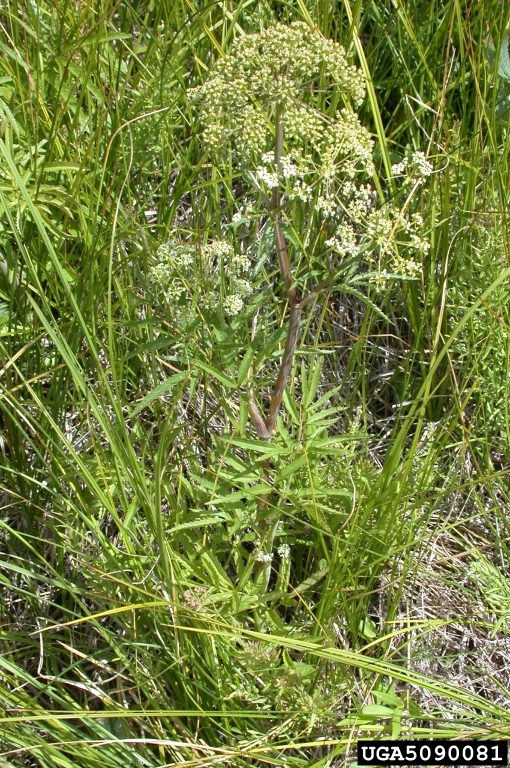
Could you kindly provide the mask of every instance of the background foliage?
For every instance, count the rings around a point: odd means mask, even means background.
[[[508,738],[508,529],[509,393],[508,128],[510,76],[507,8],[503,2],[329,1],[120,2],[5,2],[0,11],[0,443],[1,550],[0,765],[11,766],[259,765],[326,766],[350,764],[357,735],[469,735]],[[306,21],[340,43],[367,78],[368,92],[359,117],[375,138],[376,181],[389,178],[391,165],[423,150],[437,169],[414,199],[431,242],[421,279],[322,294],[309,306],[276,437],[270,445],[254,438],[241,389],[251,365],[262,397],[274,378],[284,336],[285,307],[272,279],[276,266],[270,226],[260,232],[247,221],[239,231],[257,259],[258,304],[228,324],[199,313],[191,328],[176,324],[149,278],[157,249],[174,228],[198,238],[217,238],[249,201],[242,176],[214,169],[204,151],[195,112],[187,96],[237,36],[275,22]],[[271,492],[266,522],[274,527],[275,545],[267,591],[256,580],[258,499]],[[258,309],[258,326],[249,346],[251,315]],[[288,238],[304,236],[298,221]],[[271,460],[270,487],[262,468]],[[190,305],[198,300],[190,283]]]

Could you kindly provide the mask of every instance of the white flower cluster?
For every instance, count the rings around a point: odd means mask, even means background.
[[[278,24],[259,33],[240,36],[234,42],[230,52],[213,67],[205,84],[190,93],[191,98],[200,108],[205,146],[214,151],[232,151],[237,161],[248,162],[256,169],[252,178],[267,200],[278,187],[281,200],[307,204],[307,216],[313,216],[327,234],[328,264],[319,263],[318,269],[336,270],[344,260],[363,256],[371,264],[373,280],[379,288],[394,278],[415,279],[421,274],[421,261],[430,246],[423,233],[423,222],[419,216],[380,201],[372,185],[360,183],[360,173],[366,178],[374,172],[372,138],[352,107],[345,106],[330,120],[314,106],[314,82],[334,86],[356,107],[364,99],[365,85],[362,73],[348,64],[343,48],[304,23],[297,22],[290,25]],[[402,186],[423,184],[434,168],[422,151],[416,151],[392,167],[393,175],[403,177]],[[232,289],[224,299],[224,311],[232,316],[240,311],[252,287],[241,277],[242,268],[231,281]],[[271,121],[284,132],[284,153],[281,157],[267,151],[275,142]],[[239,213],[234,219],[236,226],[244,220]]]
[[[355,231],[352,226],[348,224],[344,224],[339,226],[336,231],[336,236],[326,241],[326,246],[330,248],[342,258],[354,256],[358,253],[359,247],[358,239]]]
[[[255,173],[255,178],[267,195],[277,186],[284,185],[287,194],[290,199],[298,198],[304,201],[310,200],[312,191],[311,187],[304,182],[305,170],[303,169],[306,164],[304,158],[300,156],[298,152],[294,151],[290,155],[286,155],[281,159],[280,168],[277,168],[274,161],[274,156],[272,152],[263,153]]]
[[[388,282],[396,277],[404,279],[418,279],[422,273],[422,259],[428,252],[430,248],[430,243],[423,234],[424,221],[421,215],[417,213],[409,214],[389,208],[374,211],[369,217],[367,231],[379,249],[378,258],[370,257],[371,262],[378,262],[376,271],[371,274],[371,280],[377,290],[381,290],[387,286]],[[381,267],[384,257],[387,253],[391,253],[391,258],[388,264],[389,270]]]
[[[342,161],[342,169],[345,176],[352,179],[355,177],[358,165],[362,167],[369,175],[373,173],[373,164],[372,160],[373,142],[367,129],[361,125],[357,114],[350,109],[345,108],[337,112],[335,122],[328,127],[321,154],[325,167],[337,164],[339,158],[348,158],[348,162]]]
[[[249,200],[243,202],[239,209],[233,214],[232,218],[232,222],[236,227],[242,224],[248,223],[254,214],[257,215],[254,210],[254,204]]]
[[[212,150],[226,149],[231,139],[243,159],[260,158],[266,147],[270,134],[267,116],[273,118],[277,108],[281,114],[286,140],[298,146],[308,142],[314,146],[328,145],[333,135],[337,148],[342,145],[347,155],[355,145],[357,156],[362,157],[361,145],[366,144],[364,136],[358,146],[351,132],[360,130],[355,112],[344,110],[339,114],[333,126],[326,130],[325,117],[303,102],[302,96],[314,78],[328,76],[336,89],[351,97],[356,107],[364,99],[365,89],[363,74],[348,63],[342,46],[323,37],[319,31],[302,22],[295,22],[289,25],[278,24],[261,32],[237,37],[229,54],[216,63],[204,85],[192,90],[189,97],[200,106],[206,146]]]
[[[405,257],[400,253],[394,255],[392,262],[392,268],[396,274],[403,277],[412,278],[418,278],[422,272],[422,264],[411,257]]]
[[[366,226],[366,232],[367,238],[375,242],[378,247],[385,248],[390,240],[393,227],[393,222],[388,210],[382,209],[377,209],[368,214]]]
[[[277,187],[279,183],[279,178],[277,170],[271,171],[261,165],[257,168],[256,175],[257,180],[270,189]]]
[[[422,151],[416,151],[412,153],[410,160],[407,156],[400,162],[392,165],[392,175],[395,177],[404,177],[404,184],[409,184],[418,182],[422,185],[428,177],[432,174],[434,170],[433,166]]]
[[[172,309],[175,319],[182,325],[188,325],[192,322],[193,318],[190,312],[190,306],[185,300],[186,295],[191,292],[191,280],[195,257],[194,248],[186,243],[176,243],[171,240],[159,247],[157,253],[157,261],[150,270],[150,282],[161,290],[163,297]]]
[[[150,281],[167,303],[174,320],[184,327],[190,325],[197,316],[196,304],[205,309],[216,309],[220,304],[223,295],[223,310],[227,316],[232,317],[242,310],[245,298],[252,293],[253,288],[246,276],[252,267],[247,254],[236,253],[231,245],[223,240],[214,240],[201,245],[197,245],[172,239],[161,245],[157,251],[157,261],[150,270]]]
[[[312,199],[312,186],[305,182],[300,174],[295,180],[292,185],[288,192],[289,198],[299,200],[304,203],[309,203]]]
[[[255,561],[260,562],[268,564],[272,562],[274,556],[270,553],[262,552],[264,551],[260,550],[256,553],[255,557]]]
[[[298,166],[294,163],[290,157],[284,156],[281,160],[281,172],[284,179],[290,179],[297,176],[299,172]]]
[[[380,205],[374,188],[369,183],[361,183],[352,178],[345,178],[339,185],[323,178],[315,181],[314,187],[306,183],[305,178],[314,174],[311,165],[304,171],[306,163],[294,149],[285,159],[292,172],[284,175],[281,166],[279,182],[289,199],[299,199],[305,202],[314,201],[314,211],[319,212],[323,220],[327,220],[330,235],[324,245],[330,250],[329,267],[335,269],[346,259],[362,255],[377,269],[372,275],[372,280],[379,288],[397,277],[415,280],[421,273],[421,262],[431,246],[423,233],[424,223],[421,214],[402,210],[387,203]],[[257,175],[259,182],[269,178],[267,193],[275,182],[276,172],[272,153],[263,153]],[[382,269],[382,262],[389,256],[388,269]]]
[[[337,261],[340,265],[343,260],[362,254],[375,268],[371,275],[371,281],[379,289],[385,287],[389,280],[399,277],[406,279],[415,279],[420,276],[422,269],[422,259],[428,252],[430,245],[423,233],[424,221],[420,214],[401,210],[388,204],[381,206],[376,204],[377,199],[374,191],[370,185],[359,184],[352,180],[348,180],[341,185],[339,193],[339,213],[335,218],[338,222],[332,234],[325,242],[326,248],[330,249],[330,268]],[[327,213],[323,201],[319,198],[319,206]]]
[[[371,203],[374,192],[369,185],[358,185],[353,179],[359,170],[372,171],[371,155],[372,141],[365,130],[359,124],[347,141],[344,131],[331,135],[319,148],[318,156],[304,153],[296,147],[291,147],[289,153],[281,158],[279,168],[275,163],[273,153],[267,152],[262,154],[254,176],[267,196],[276,186],[280,187],[289,200],[299,200],[307,204],[314,198],[313,189],[317,190],[314,201],[314,210],[321,211],[324,218],[338,218],[342,207],[340,200],[351,197],[349,215],[357,221],[365,218],[367,205]],[[339,197],[337,193],[333,191],[336,186],[335,179],[339,176],[345,180],[341,188],[344,194]],[[349,152],[351,156],[345,157],[344,152]]]
[[[337,207],[336,199],[332,196],[328,195],[320,195],[317,199],[315,203],[315,208],[321,212],[325,218],[332,217],[336,213]]]
[[[390,274],[387,269],[382,269],[372,273],[370,277],[370,281],[374,286],[377,291],[385,290],[391,278]]]

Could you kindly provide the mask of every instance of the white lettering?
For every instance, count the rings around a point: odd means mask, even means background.
[[[398,762],[396,761],[404,762],[404,756],[399,746],[395,745],[391,748],[390,758],[389,758],[391,762]]]
[[[389,751],[388,747],[378,747],[376,750],[376,756],[379,761],[384,762],[388,760],[389,756]]]
[[[374,760],[375,752],[375,747],[373,746],[368,746],[362,745],[361,748],[362,756],[363,760],[372,761]],[[369,754],[367,754],[367,751],[369,751]]]

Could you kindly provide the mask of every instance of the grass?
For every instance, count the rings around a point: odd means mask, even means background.
[[[0,557],[0,766],[264,765],[325,767],[352,764],[357,736],[509,738],[509,692],[505,674],[508,634],[509,313],[508,200],[508,18],[502,2],[277,2],[59,3],[5,3],[0,12],[0,496],[2,507]],[[276,263],[270,227],[257,241],[255,224],[248,222],[241,234],[259,258],[258,327],[254,337],[248,311],[228,326],[202,318],[187,332],[173,322],[148,278],[157,249],[174,227],[195,237],[220,236],[248,195],[246,183],[233,169],[212,167],[201,146],[200,128],[186,94],[237,36],[275,21],[305,20],[340,42],[367,77],[368,91],[359,115],[376,140],[376,181],[381,188],[391,166],[412,150],[425,150],[437,170],[411,202],[426,223],[431,246],[420,280],[334,290],[310,303],[303,315],[301,340],[273,442],[256,439],[241,385],[251,364],[262,400],[274,381],[285,336],[284,308],[274,278]],[[267,493],[276,549],[266,590],[256,581],[256,540],[261,523],[260,498]],[[291,243],[306,237],[306,218],[287,231]]]

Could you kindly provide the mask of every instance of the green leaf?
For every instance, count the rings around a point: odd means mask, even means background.
[[[299,415],[294,402],[290,398],[286,387],[283,394],[283,402],[287,412],[290,416],[294,424],[299,425],[300,423]]]
[[[80,169],[80,165],[76,163],[59,161],[60,162],[52,162],[45,164],[44,169],[46,171],[61,171],[70,170],[77,171]]]
[[[386,706],[377,704],[369,705],[362,708],[361,712],[362,716],[376,719],[383,718],[389,718],[393,717],[395,713],[394,709]]]
[[[299,585],[295,588],[295,592],[302,593],[306,591],[314,586],[321,580],[326,576],[329,571],[329,566],[317,572],[304,581]]]
[[[230,378],[220,371],[212,366],[201,361],[196,359],[191,361],[193,365],[207,373],[217,379],[221,383],[226,386],[232,389],[237,389],[237,384],[234,380]]]
[[[148,405],[154,400],[160,397],[190,376],[190,371],[184,371],[170,377],[160,384],[153,390],[145,396],[142,399],[133,410],[130,415],[130,418],[134,418]]]
[[[246,497],[257,497],[271,492],[272,490],[271,486],[264,484],[256,484],[258,485],[248,487],[240,491],[228,494],[224,496],[217,496],[206,503],[209,505],[214,505],[218,506],[227,503],[229,504],[246,499]]]
[[[313,361],[313,357],[310,370],[311,374],[307,388],[306,394],[303,395],[303,405],[305,409],[309,407],[316,395],[320,380],[323,365],[324,357],[320,357],[317,361]]]
[[[230,442],[231,444],[244,449],[251,450],[264,455],[265,459],[271,456],[288,453],[288,449],[287,448],[272,444],[265,441],[246,438],[233,438]]]
[[[503,78],[508,81],[510,81],[510,67],[509,44],[509,34],[507,33],[504,37],[501,48],[500,53],[498,64],[498,74]]]
[[[293,672],[304,682],[310,682],[316,672],[316,667],[312,665],[301,662],[293,662],[291,667]]]
[[[372,619],[368,617],[360,622],[359,631],[362,636],[369,641],[375,639],[377,636],[376,626]]]
[[[202,528],[209,525],[216,525],[223,522],[230,521],[230,517],[224,512],[218,512],[213,516],[207,516],[199,517],[194,520],[174,526],[170,529],[170,533],[173,534],[183,530],[188,530],[196,528]]]
[[[239,414],[239,431],[241,436],[245,436],[246,432],[246,427],[248,419],[249,405],[249,395],[243,394],[240,399]]]
[[[386,691],[382,691],[374,690],[373,693],[374,698],[383,703],[396,709],[404,709],[404,702],[396,694]]]
[[[251,363],[254,355],[254,349],[250,346],[246,352],[240,365],[237,380],[238,386],[242,386],[245,382],[249,372]]]
[[[167,347],[175,345],[175,340],[171,338],[158,338],[158,339],[139,345],[133,350],[127,353],[125,357],[126,360],[130,359],[136,356],[140,356],[147,352],[151,352],[155,350],[163,349]],[[138,323],[136,327],[140,327]]]
[[[288,477],[301,468],[307,464],[307,458],[306,454],[303,454],[289,464],[287,464],[283,467],[282,467],[278,473],[278,479],[284,479]]]

